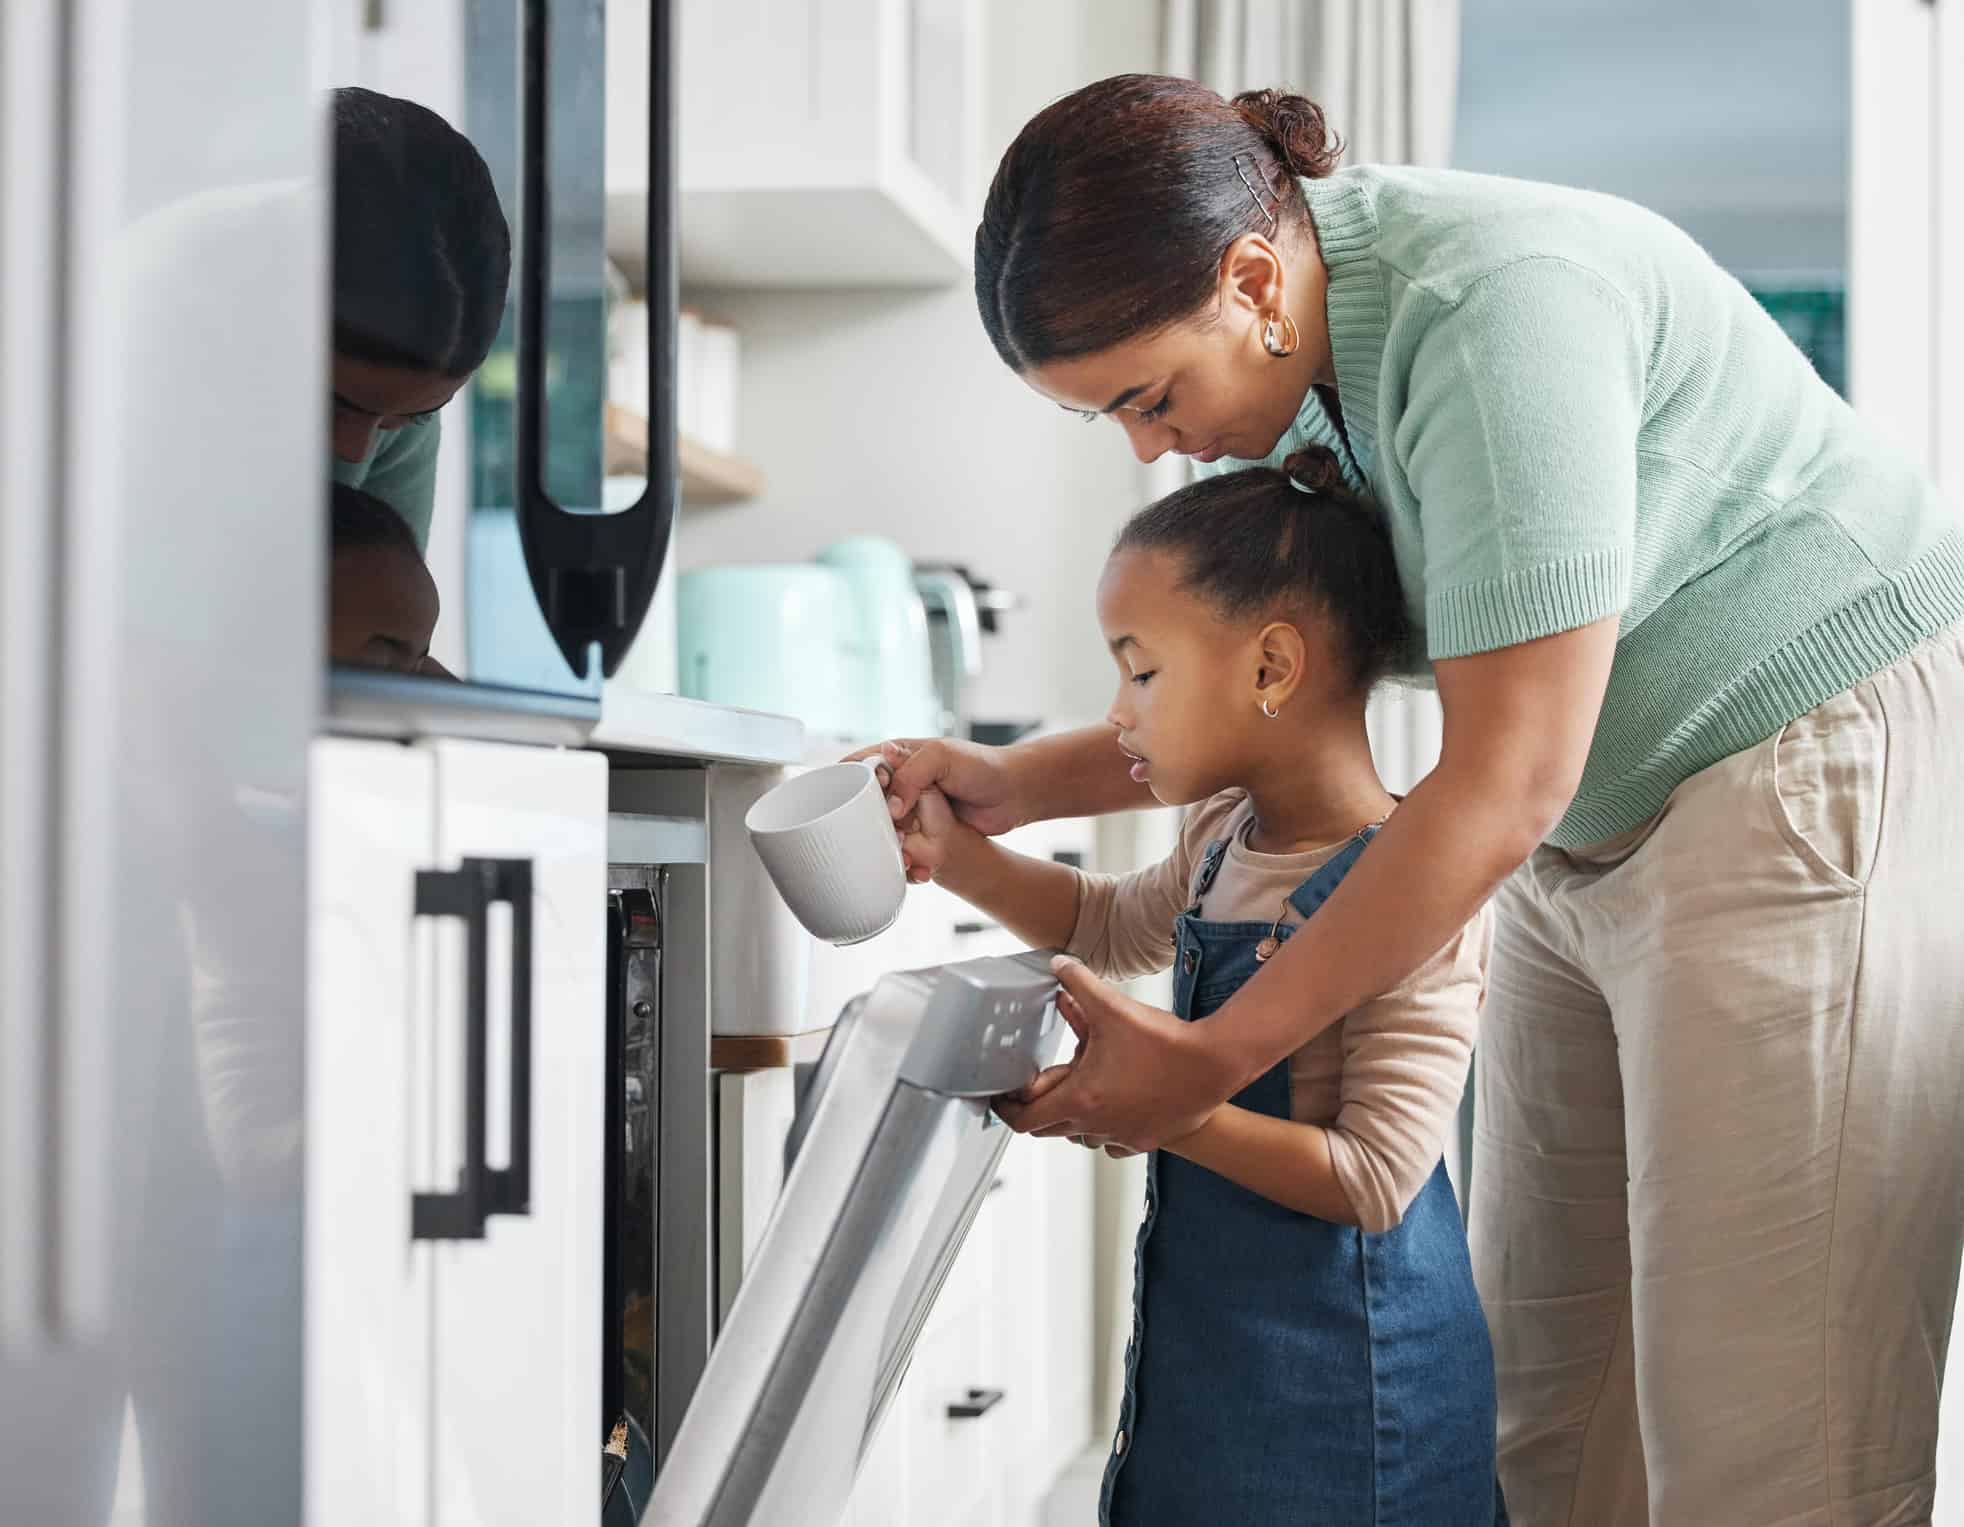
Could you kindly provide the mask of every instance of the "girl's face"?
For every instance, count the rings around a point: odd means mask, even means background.
[[[1265,661],[1265,637],[1277,627],[1254,628],[1219,618],[1204,602],[1179,587],[1182,570],[1174,557],[1162,552],[1133,549],[1116,553],[1107,564],[1097,595],[1098,618],[1119,669],[1118,690],[1106,720],[1117,729],[1120,749],[1133,759],[1133,778],[1149,783],[1156,798],[1170,806],[1203,800],[1231,786],[1245,783],[1248,760],[1271,740],[1257,729],[1276,725],[1259,708],[1265,694],[1279,711],[1274,660]]]

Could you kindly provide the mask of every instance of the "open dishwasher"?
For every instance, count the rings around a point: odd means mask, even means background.
[[[1053,1056],[1060,1028],[1049,955],[1025,953],[887,975],[841,1014],[808,1084],[786,1144],[788,1170],[782,1192],[653,1489],[643,1522],[668,1527],[830,1527],[843,1513],[859,1465],[903,1376],[919,1332],[990,1185],[1012,1133],[990,1112],[989,1098],[1025,1085]]]

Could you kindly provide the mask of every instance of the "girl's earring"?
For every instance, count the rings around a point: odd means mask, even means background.
[[[1271,719],[1275,719],[1279,718],[1279,711],[1275,709],[1271,708],[1270,702],[1264,697],[1260,703],[1264,714]]]
[[[1265,349],[1274,358],[1285,358],[1295,353],[1300,343],[1299,331],[1293,319],[1286,313],[1268,315],[1263,324],[1262,341]]]

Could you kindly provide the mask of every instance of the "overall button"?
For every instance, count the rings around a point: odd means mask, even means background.
[[[1197,952],[1190,948],[1183,953],[1182,960],[1182,968],[1185,973],[1190,975],[1195,972],[1198,962]]]
[[[1114,1447],[1114,1456],[1122,1456],[1125,1451],[1127,1440],[1126,1432],[1122,1429],[1117,1434]]]

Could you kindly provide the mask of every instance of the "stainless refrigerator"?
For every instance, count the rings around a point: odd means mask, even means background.
[[[9,0],[0,10],[0,891],[0,1522],[24,1525],[266,1522],[291,1518],[301,1476],[301,1158],[305,751],[319,708],[326,208],[322,133],[306,6],[227,0],[164,7],[119,0]]]
[[[300,1520],[303,1470],[303,1049],[306,994],[308,743],[322,726],[379,714],[387,732],[478,728],[577,743],[598,716],[597,682],[630,642],[663,561],[673,502],[673,235],[667,153],[651,155],[648,278],[653,313],[649,489],[627,512],[599,517],[553,464],[568,433],[598,457],[598,182],[576,122],[597,119],[601,0],[7,0],[0,7],[0,996],[0,1527],[219,1527]],[[451,121],[500,142],[486,151],[519,248],[501,352],[506,432],[478,427],[479,452],[442,470],[503,476],[494,504],[518,549],[516,588],[444,583],[446,610],[529,617],[557,670],[530,692],[483,664],[444,681],[333,670],[326,663],[333,216],[327,93],[356,59],[399,95],[418,94],[420,60],[460,58]],[[668,7],[647,43],[667,79]],[[668,94],[656,89],[648,128],[664,145]],[[590,165],[579,179],[546,188],[561,159]],[[553,401],[545,381],[572,375],[586,391]]]

